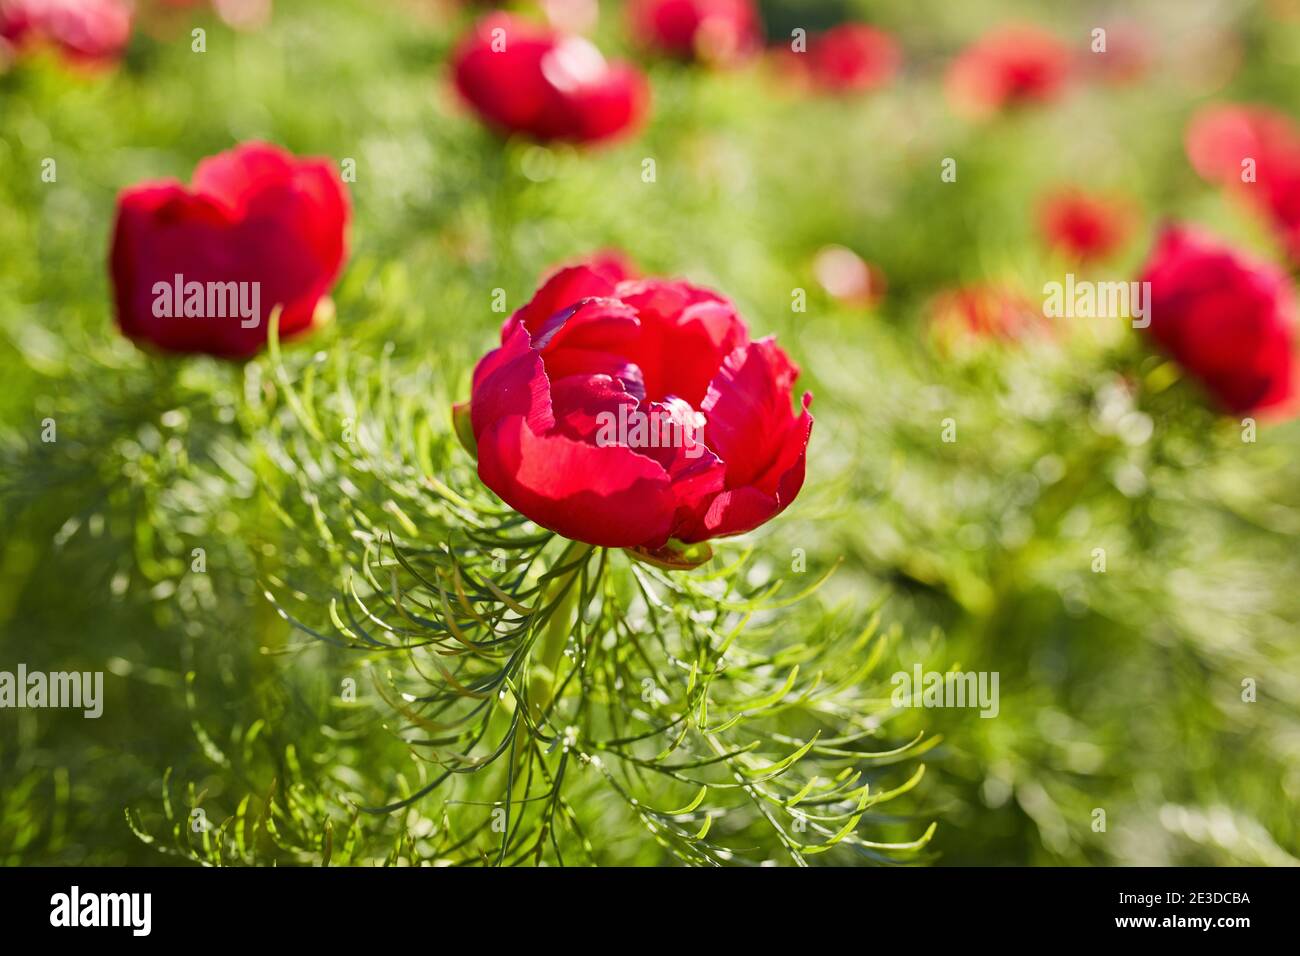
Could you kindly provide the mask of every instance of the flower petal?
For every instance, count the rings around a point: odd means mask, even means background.
[[[647,279],[620,283],[615,293],[619,299],[636,310],[642,329],[641,340],[632,356],[644,374],[648,398],[657,401],[674,394],[698,408],[726,356],[748,342],[748,334],[732,303],[712,291],[678,280]]]
[[[521,415],[511,415],[492,424],[479,438],[478,472],[482,481],[504,501],[536,523],[568,538],[599,546],[660,548],[668,539],[672,527],[674,500],[668,476],[659,464],[624,447],[599,447],[556,432],[539,436]]]

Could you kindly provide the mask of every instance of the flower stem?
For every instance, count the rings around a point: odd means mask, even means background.
[[[556,568],[574,564],[571,570],[557,576],[549,583],[541,607],[553,607],[540,636],[530,671],[528,696],[530,704],[529,717],[536,723],[540,723],[554,698],[560,662],[575,620],[576,613],[582,613],[578,607],[581,575],[593,546],[572,541],[556,561]]]

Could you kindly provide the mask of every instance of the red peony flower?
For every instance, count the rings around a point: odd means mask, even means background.
[[[746,58],[761,47],[761,26],[754,0],[631,0],[628,9],[630,28],[636,38],[647,46],[674,57],[717,64],[730,64]]]
[[[812,88],[823,92],[836,94],[865,92],[881,88],[896,74],[901,62],[901,53],[895,40],[885,32],[862,23],[846,23],[809,38],[806,52],[800,53],[789,50],[783,55],[784,62]]]
[[[959,55],[948,70],[947,81],[949,98],[958,110],[980,118],[1013,107],[1051,102],[1061,95],[1072,71],[1070,50],[1051,34],[1034,26],[1006,26],[987,34]]]
[[[1150,282],[1148,332],[1160,347],[1202,384],[1221,407],[1232,414],[1271,409],[1277,412],[1294,397],[1294,353],[1292,285],[1284,273],[1270,264],[1254,261],[1198,231],[1182,226],[1172,226],[1163,231],[1147,264],[1141,281]]]
[[[1074,190],[1063,190],[1047,195],[1040,209],[1040,228],[1046,243],[1073,259],[1084,262],[1106,258],[1119,249],[1131,233],[1133,224],[1133,211],[1127,203]]]
[[[1272,224],[1294,261],[1300,262],[1300,129],[1288,115],[1266,107],[1217,104],[1201,110],[1189,124],[1185,141],[1189,160],[1201,176],[1226,188],[1261,212]]]
[[[318,303],[332,287],[345,256],[349,202],[333,163],[320,159],[297,159],[280,148],[260,143],[248,143],[198,163],[190,189],[173,180],[144,183],[124,190],[119,197],[110,261],[119,327],[132,339],[169,352],[195,352],[235,359],[251,357],[266,343],[271,310],[280,305],[279,331],[285,338],[310,328]]]
[[[804,394],[800,415],[792,413],[791,397],[798,370],[771,338],[751,342],[745,324],[727,299],[681,280],[629,278],[620,259],[608,257],[557,272],[502,327],[501,346],[482,358],[474,373],[469,418],[481,480],[512,508],[564,537],[600,546],[659,551],[673,538],[684,545],[752,530],[786,508],[803,486],[811,394]]]
[[[1289,156],[1300,154],[1300,131],[1288,115],[1267,107],[1226,104],[1214,104],[1200,110],[1191,121],[1185,134],[1185,144],[1190,163],[1203,178],[1220,185],[1243,186],[1244,160],[1253,160],[1258,174],[1268,175],[1278,162],[1287,162]]]
[[[611,139],[634,130],[647,110],[649,92],[644,77],[630,65],[607,63],[595,46],[581,37],[562,34],[510,15],[499,13],[484,18],[460,44],[453,56],[454,81],[461,96],[487,123],[506,133],[521,133],[543,141],[555,140],[588,143]]]
[[[121,0],[0,0],[0,40],[17,51],[22,52],[47,46],[56,49],[64,59],[77,66],[95,68],[108,65],[120,57],[131,36],[132,7]]]

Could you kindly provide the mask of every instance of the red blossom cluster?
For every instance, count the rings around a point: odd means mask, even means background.
[[[500,346],[481,359],[458,423],[485,484],[529,519],[576,540],[671,558],[672,548],[753,529],[786,508],[802,487],[811,422],[809,393],[792,408],[797,368],[771,338],[755,340],[728,298],[680,279],[637,278],[625,258],[606,254],[560,270],[503,326]],[[332,162],[297,158],[277,147],[251,142],[200,163],[189,186],[171,180],[134,185],[120,195],[110,259],[118,323],[125,334],[150,348],[245,359],[264,347],[273,313],[285,337],[311,328],[345,261],[350,200]],[[1162,232],[1141,274],[1150,291],[1146,336],[1190,373],[1224,411],[1277,413],[1293,407],[1295,380],[1292,283],[1285,272],[1187,226],[1171,225]],[[479,21],[454,49],[450,69],[459,95],[491,128],[544,141],[605,142],[632,133],[648,116],[649,83],[634,65],[608,61],[588,39],[496,12]],[[1258,107],[1210,106],[1195,117],[1186,136],[1193,168],[1262,212],[1293,256],[1300,260],[1300,129],[1281,113]],[[1013,26],[992,31],[953,59],[947,73],[948,91],[958,109],[983,117],[1057,99],[1074,75],[1073,55],[1058,39],[1034,27]],[[760,23],[750,0],[637,0],[627,14],[643,46],[685,59],[732,64],[760,47]],[[119,52],[129,34],[129,16],[111,0],[0,0],[0,35],[17,48],[52,42],[73,58],[98,62]],[[797,85],[838,94],[877,89],[896,74],[902,58],[892,37],[865,24],[848,24],[807,38],[807,50],[781,55]],[[1048,247],[1081,264],[1104,261],[1121,251],[1138,223],[1127,200],[1071,187],[1047,194],[1039,204],[1038,225]],[[975,283],[939,295],[931,311],[931,331],[941,343],[1015,340],[1046,329],[1042,311],[1002,284]],[[848,305],[875,305],[886,287],[883,274],[845,247],[829,244],[815,257],[814,274],[829,295]],[[674,442],[603,442],[604,425],[631,416],[668,424]],[[225,300],[247,285],[257,294],[239,299],[242,322],[210,312],[214,293]]]

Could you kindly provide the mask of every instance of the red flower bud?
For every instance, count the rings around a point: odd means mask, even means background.
[[[787,47],[781,55],[782,64],[794,73],[795,77],[816,91],[833,94],[865,93],[882,87],[897,73],[902,58],[898,44],[888,33],[862,23],[845,23],[808,38],[806,50],[801,53]]]
[[[1052,34],[1034,26],[1006,26],[990,32],[962,52],[951,65],[946,79],[950,99],[959,111],[982,117],[1013,107],[1048,103],[1058,98],[1063,91],[1071,71],[1071,52]]]
[[[1052,193],[1045,198],[1040,209],[1040,228],[1046,242],[1070,258],[1082,262],[1104,259],[1118,250],[1130,235],[1133,224],[1133,210],[1126,202],[1070,189]]]
[[[650,90],[643,76],[630,65],[607,62],[596,47],[582,37],[566,35],[507,14],[494,14],[483,19],[461,42],[453,56],[454,83],[460,95],[486,123],[505,133],[521,133],[542,141],[597,142],[627,134],[639,125],[647,110]]]
[[[297,159],[277,146],[249,143],[199,162],[189,188],[174,180],[141,183],[120,193],[110,259],[119,328],[130,338],[170,352],[195,352],[235,359],[249,358],[266,344],[272,309],[282,307],[278,329],[283,338],[310,328],[319,302],[330,290],[344,261],[349,202],[333,163],[319,159]]]
[[[676,58],[725,65],[740,61],[757,51],[761,45],[761,26],[754,0],[631,0],[628,9],[630,28],[635,38],[645,46]]]

